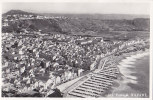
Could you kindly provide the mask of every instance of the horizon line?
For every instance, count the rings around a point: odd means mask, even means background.
[[[150,16],[150,14],[135,14],[121,13],[71,13],[57,12],[48,12],[42,13],[44,12],[39,12],[35,11],[34,13],[34,11],[30,11],[17,9],[13,9],[9,10],[5,12],[1,13],[4,14],[10,11],[11,11],[15,10],[14,11],[16,10],[25,12],[29,13],[40,14],[75,14],[73,15],[78,14],[87,14],[91,15],[98,14],[96,15],[100,14],[98,15],[104,15],[102,14],[107,15],[112,15],[110,14],[115,15],[141,15]]]

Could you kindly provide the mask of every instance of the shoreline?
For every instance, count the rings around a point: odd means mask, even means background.
[[[117,64],[116,64],[119,71],[119,74],[116,80],[114,80],[114,83],[110,90],[109,90],[105,96],[106,97],[133,97],[131,98],[136,97],[149,97],[148,95],[150,94],[139,94],[141,93],[135,94],[129,94],[125,92],[127,91],[124,91],[127,87],[132,87],[131,84],[138,84],[137,79],[138,81],[138,76],[134,75],[139,72],[136,71],[138,70],[134,71],[134,70],[131,71],[132,68],[135,68],[136,70],[136,63],[137,65],[136,61],[140,60],[146,56],[150,55],[149,54],[149,50],[148,49],[144,51],[142,51],[132,52],[124,54],[123,53],[120,57],[116,57],[118,58]],[[131,88],[131,93],[134,92],[136,92],[132,89]],[[123,90],[123,93],[122,91]]]

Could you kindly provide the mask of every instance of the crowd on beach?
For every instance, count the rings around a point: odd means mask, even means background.
[[[2,78],[3,84],[2,89],[3,93],[7,93],[13,91],[14,94],[8,94],[5,96],[14,96],[19,93],[19,94],[34,90],[38,91],[44,95],[50,91],[51,89],[55,89],[57,85],[58,85],[76,78],[91,70],[92,69],[96,68],[96,64],[91,69],[91,65],[97,60],[97,55],[101,55],[101,58],[115,53],[116,57],[122,53],[129,52],[136,50],[143,50],[145,46],[145,48],[149,48],[149,44],[149,40],[144,40],[139,38],[135,40],[123,41],[117,40],[119,41],[106,41],[101,37],[74,36],[61,34],[52,34],[40,35],[36,34],[36,38],[30,35],[26,35],[11,33],[2,33]]]

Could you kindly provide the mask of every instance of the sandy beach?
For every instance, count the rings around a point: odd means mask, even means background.
[[[114,84],[110,92],[111,93],[108,93],[107,97],[123,97],[140,98],[148,98],[149,96],[149,51],[144,51],[146,52],[138,52],[135,54],[129,55],[124,55],[124,59],[123,59],[119,62],[117,67],[119,68],[120,74]]]

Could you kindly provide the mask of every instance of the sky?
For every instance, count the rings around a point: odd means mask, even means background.
[[[115,3],[96,3],[83,2],[85,3],[78,2],[74,3],[74,2],[63,2],[58,3],[54,2],[50,3],[52,2],[47,3],[45,2],[24,2],[26,3],[20,2],[16,2],[12,3],[3,3],[2,6],[2,13],[4,13],[8,11],[13,9],[14,10],[21,10],[30,12],[41,13],[63,13],[80,14],[114,14],[142,14],[149,15],[150,10],[149,7],[149,3]]]

